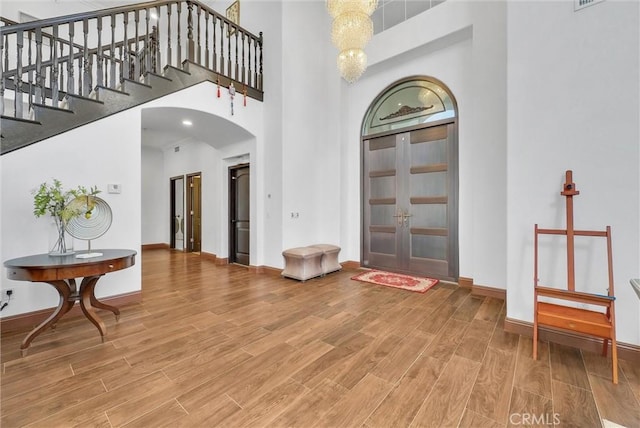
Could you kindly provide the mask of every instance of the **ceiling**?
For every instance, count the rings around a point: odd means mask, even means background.
[[[208,144],[217,149],[253,138],[254,136],[243,128],[228,120],[214,115],[197,110],[171,107],[160,107],[158,108],[146,108],[142,110],[142,146],[149,148],[163,150],[186,140],[200,141]],[[191,127],[184,125],[182,120],[188,120],[192,123]]]

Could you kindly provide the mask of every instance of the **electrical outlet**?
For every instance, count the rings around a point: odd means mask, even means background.
[[[5,295],[10,298],[13,294],[13,289],[8,289],[5,291]]]

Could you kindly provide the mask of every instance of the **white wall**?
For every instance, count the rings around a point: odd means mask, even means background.
[[[101,237],[92,241],[92,248],[128,248],[139,251],[141,230],[140,201],[141,197],[140,166],[141,159],[139,111],[130,110],[106,118],[92,125],[78,128],[31,146],[0,156],[2,180],[2,256],[4,260],[27,255],[47,252],[49,218],[33,216],[33,197],[31,192],[44,182],[50,182],[55,178],[61,180],[65,188],[74,188],[78,185],[96,186],[103,192],[99,195],[110,205],[113,215],[113,222],[108,232]],[[10,305],[2,311],[2,317],[39,310],[57,305],[58,296],[53,287],[43,284],[8,280],[3,273],[1,281],[2,289],[13,288],[14,294]],[[122,294],[140,290],[141,282],[140,258],[134,267],[105,276],[99,281],[95,291],[98,297]],[[107,184],[121,184],[121,194],[107,194]],[[86,241],[75,240],[75,248],[86,249]]]
[[[93,248],[131,248],[139,252],[142,240],[142,188],[141,111],[145,108],[170,106],[195,109],[231,121],[256,137],[256,141],[262,141],[263,103],[249,102],[246,107],[236,109],[235,115],[231,116],[227,100],[216,101],[214,84],[206,82],[114,115],[0,157],[2,180],[2,256],[4,260],[47,251],[48,219],[37,219],[32,215],[33,201],[31,193],[40,183],[57,178],[67,187],[96,185],[103,191],[102,196],[111,205],[114,221],[107,234],[91,242]],[[14,288],[14,294],[11,303],[2,313],[2,317],[24,313],[55,306],[58,300],[56,291],[48,285],[8,280],[2,275],[1,289]],[[141,290],[140,258],[138,264],[132,268],[106,276],[100,280],[96,289],[98,297],[111,296]],[[219,254],[222,248],[219,237],[221,228],[226,228],[226,219],[218,215],[221,209],[214,195],[203,195],[203,211],[210,213],[203,220],[203,236],[212,237],[203,242],[203,251]],[[220,189],[219,180],[223,157],[216,159],[213,148],[201,141],[191,155],[192,162],[183,168],[197,168],[203,171],[203,186]],[[154,198],[144,198],[145,203],[157,204],[163,198],[162,219],[154,217],[154,222],[168,224],[168,177],[176,174],[169,168],[165,174],[164,167],[164,196],[158,194],[155,186],[150,187]],[[235,149],[244,152],[256,150],[254,143],[240,143],[224,150],[226,156]],[[106,194],[107,184],[117,183],[122,186],[122,194]],[[145,169],[153,167],[155,156],[145,153]],[[259,224],[252,213],[252,221],[256,225],[256,234],[261,233]],[[264,165],[253,164],[252,168],[258,172],[264,170]],[[252,200],[252,204],[262,210],[261,201]],[[251,264],[263,264],[262,260],[252,258]],[[258,254],[254,237],[251,248]],[[145,176],[145,182],[149,183],[150,176]],[[150,175],[157,178],[157,171]]]
[[[283,195],[282,207],[284,220],[281,251],[286,248],[309,245],[322,242],[340,245],[340,143],[337,132],[339,104],[339,88],[335,73],[335,52],[330,43],[330,18],[326,11],[324,2],[284,2],[282,38],[283,46],[283,119],[282,141]],[[291,212],[300,214],[298,218],[291,218]]]
[[[200,153],[215,162],[219,181],[209,184],[223,195],[225,170],[236,155],[248,154],[252,165],[252,187],[255,191],[251,264],[282,267],[281,249],[321,241],[336,242],[342,247],[341,260],[360,260],[360,128],[365,111],[379,92],[394,81],[412,75],[428,75],[442,80],[453,92],[459,106],[460,206],[460,275],[473,278],[477,284],[507,289],[509,318],[532,320],[532,226],[536,222],[549,227],[563,227],[564,205],[558,194],[565,169],[573,169],[581,194],[576,199],[576,226],[590,229],[612,224],[613,232],[619,340],[639,345],[638,301],[628,285],[628,278],[639,276],[640,244],[640,210],[638,72],[638,2],[608,1],[575,13],[572,2],[518,2],[450,0],[374,37],[367,49],[370,68],[354,86],[341,81],[335,67],[336,50],[330,45],[330,20],[321,1],[243,1],[241,24],[265,33],[265,102],[251,102],[231,119],[226,104],[216,102],[214,85],[204,84],[149,104],[193,108],[233,120],[256,137],[254,141],[215,153],[203,146]],[[15,235],[5,240],[7,225],[31,220],[8,210],[2,206],[3,258],[34,251]],[[208,252],[223,254],[226,243],[223,207],[211,213],[220,227]],[[578,248],[589,261],[588,274],[601,275],[595,259],[602,250],[586,245]],[[2,182],[3,202],[25,194],[25,190],[14,191]],[[551,269],[550,278],[563,277],[559,263]],[[290,212],[300,212],[298,220],[290,220]],[[19,165],[28,162],[18,151]],[[550,261],[559,259],[554,253],[545,256]],[[3,165],[12,157],[2,157]]]
[[[284,102],[287,92],[295,92],[283,74],[285,68],[282,59],[285,48],[283,41],[283,1],[253,1],[242,2],[240,16],[241,25],[253,30],[264,32],[264,47],[265,57],[263,66],[264,84],[264,139],[257,143],[255,154],[252,158],[252,163],[265,165],[263,169],[251,169],[252,189],[256,189],[256,196],[262,203],[255,207],[255,212],[257,225],[255,238],[260,244],[256,250],[256,257],[262,264],[273,267],[282,267],[283,232],[284,224],[288,221],[283,206],[284,195],[283,174],[283,114]]]
[[[149,244],[164,243],[168,243],[168,220],[167,218],[169,209],[166,203],[167,198],[165,192],[164,186],[165,182],[163,173],[163,153],[159,150],[142,147],[141,164],[141,216],[142,220],[141,231],[141,241],[142,245]]]
[[[201,212],[202,228],[201,247],[202,251],[224,258],[228,257],[228,168],[239,163],[251,163],[251,157],[255,152],[255,140],[250,140],[233,144],[217,150],[205,141],[184,140],[174,144],[181,149],[176,153],[173,146],[167,148],[162,151],[150,150],[159,154],[158,165],[161,177],[157,179],[157,170],[149,179],[156,178],[156,185],[161,188],[162,197],[142,206],[143,214],[147,212],[159,212],[162,218],[161,226],[162,238],[155,243],[169,243],[169,210],[170,178],[200,172],[201,178],[202,214]],[[258,246],[256,236],[260,229],[260,224],[254,217],[256,213],[252,213],[252,231],[250,252],[251,256],[250,263],[254,265],[258,264]],[[250,204],[257,204],[256,181],[252,175],[251,185]],[[251,164],[252,169],[261,170],[263,166]],[[143,161],[147,153],[146,150],[143,154]]]
[[[426,75],[439,79],[448,86],[457,100],[459,113],[459,232],[460,276],[473,278],[475,283],[506,289],[506,131],[505,120],[506,86],[506,46],[504,17],[505,5],[501,2],[466,2],[451,0],[431,10],[377,35],[366,49],[372,65],[358,82],[352,86],[343,85],[346,96],[346,118],[342,137],[348,160],[343,167],[346,180],[342,187],[347,195],[348,207],[343,212],[343,221],[349,224],[347,240],[347,259],[360,260],[360,129],[365,112],[373,100],[385,87],[402,78],[415,75]],[[397,43],[401,39],[407,43]]]
[[[574,220],[576,229],[601,230],[611,224],[612,234],[618,341],[640,344],[640,303],[630,287],[629,279],[640,276],[640,169],[640,136],[639,3],[632,1],[607,1],[574,13],[572,2],[510,2],[508,8],[508,229],[508,317],[530,321],[533,317],[533,224],[551,228],[565,228],[565,198],[560,196],[565,170],[571,170],[580,195],[574,197]],[[606,261],[602,239],[576,239],[576,287],[605,295],[607,286]],[[542,253],[540,283],[562,287],[566,285],[565,252],[564,239],[546,240],[541,245]]]

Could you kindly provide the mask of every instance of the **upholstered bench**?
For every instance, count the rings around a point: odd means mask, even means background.
[[[298,247],[285,250],[282,254],[285,260],[285,267],[281,274],[282,276],[297,279],[302,281],[319,276],[323,275],[321,264],[323,253],[321,249],[309,247]]]
[[[312,248],[316,248],[322,251],[323,255],[321,261],[322,273],[326,274],[340,270],[342,267],[338,261],[338,257],[341,247],[329,244],[317,244],[309,246]]]

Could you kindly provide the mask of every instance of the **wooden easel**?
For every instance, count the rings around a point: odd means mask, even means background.
[[[572,180],[572,171],[568,170],[566,176],[561,195],[566,197],[566,229],[541,229],[535,223],[534,238],[534,320],[533,343],[533,359],[537,359],[538,330],[540,325],[579,333],[604,339],[603,346],[603,356],[607,355],[608,343],[611,339],[612,351],[612,375],[614,384],[618,384],[617,348],[615,330],[614,291],[612,261],[611,231],[609,226],[603,231],[574,230],[573,219],[573,197],[579,194]],[[607,295],[600,295],[575,291],[575,271],[574,236],[606,237],[607,243],[608,273],[609,285]],[[538,235],[567,235],[567,289],[558,289],[538,285]],[[567,301],[601,306],[607,309],[605,313],[558,304],[539,301],[539,297],[548,297]]]

